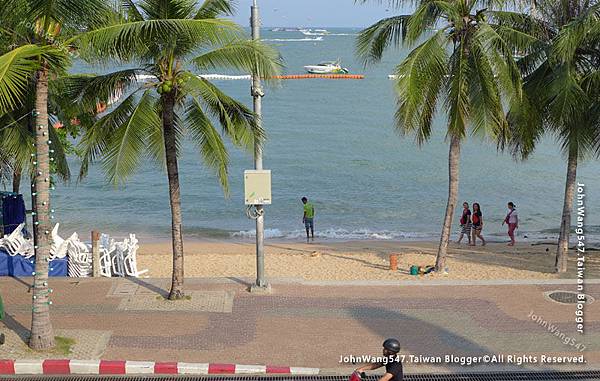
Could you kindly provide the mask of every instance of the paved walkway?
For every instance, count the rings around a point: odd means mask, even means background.
[[[355,366],[339,362],[342,355],[379,355],[382,339],[393,335],[401,340],[407,372],[453,368],[445,363],[425,368],[409,355],[442,356],[453,354],[457,356],[512,355],[551,356],[584,354],[588,367],[600,368],[600,283],[586,284],[586,293],[597,300],[585,306],[585,335],[576,334],[575,305],[555,303],[544,295],[553,290],[575,291],[575,285],[558,281],[554,284],[445,284],[426,287],[415,285],[305,285],[290,280],[274,281],[272,295],[249,295],[246,280],[234,279],[209,280],[188,279],[185,286],[192,299],[168,303],[161,298],[166,294],[168,280],[130,279],[51,279],[53,294],[52,316],[54,328],[65,334],[90,330],[107,339],[100,355],[97,346],[85,356],[107,359],[285,365],[322,368],[326,371],[346,372]],[[0,331],[8,329],[19,334],[9,335],[10,340],[21,340],[30,324],[31,306],[30,279],[0,278],[0,288],[8,317],[0,325]],[[15,358],[15,342],[0,348],[0,358]],[[566,369],[554,364],[524,364],[527,369]],[[505,368],[515,369],[512,365],[496,364],[482,366],[479,370]],[[540,323],[533,320],[531,314],[554,326],[554,334]],[[582,353],[568,343],[571,338],[587,347]]]

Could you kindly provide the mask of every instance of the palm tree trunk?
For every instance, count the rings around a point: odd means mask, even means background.
[[[435,271],[440,271],[444,270],[447,253],[447,249],[449,241],[453,217],[458,195],[459,175],[460,149],[460,137],[456,136],[451,137],[449,152],[449,159],[448,163],[449,167],[449,184],[448,197],[445,216],[436,260]]]
[[[35,255],[35,268],[33,284],[32,317],[31,334],[29,345],[32,349],[39,350],[49,349],[55,346],[53,329],[50,319],[49,307],[50,303],[48,283],[49,254],[50,248],[49,236],[50,230],[50,197],[49,193],[50,175],[49,157],[48,114],[47,110],[48,98],[48,68],[46,64],[37,72],[35,110],[36,114],[35,141],[36,149],[35,186],[35,209],[34,224],[37,223],[37,229],[35,229],[35,240],[36,244]]]
[[[169,295],[169,300],[176,300],[184,297],[183,285],[184,281],[184,272],[181,204],[180,187],[178,173],[178,168],[176,142],[176,138],[174,126],[174,106],[175,100],[174,91],[163,95],[162,99],[163,105],[162,119],[166,158],[166,162],[169,186],[169,190],[172,219],[173,268],[171,289]]]
[[[568,249],[571,224],[571,213],[573,206],[573,201],[576,183],[577,163],[577,149],[569,151],[564,199],[561,225],[555,264],[555,268],[556,272],[567,272]]]
[[[12,191],[15,193],[19,193],[20,189],[20,185],[22,176],[21,169],[17,167],[16,167],[13,172]]]

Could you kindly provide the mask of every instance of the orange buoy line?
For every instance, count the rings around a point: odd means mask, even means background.
[[[301,74],[299,75],[285,75],[275,76],[272,78],[279,79],[310,79],[314,78],[329,79],[364,79],[364,75],[352,74]]]

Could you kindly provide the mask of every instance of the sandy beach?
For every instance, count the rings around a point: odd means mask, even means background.
[[[295,242],[281,241],[266,243],[266,273],[268,277],[287,278],[302,278],[308,280],[384,280],[449,279],[466,280],[575,278],[576,263],[571,255],[568,273],[560,276],[553,273],[556,245],[521,243],[512,248],[503,243],[489,243],[486,247],[450,244],[447,262],[448,274],[410,275],[409,269],[411,265],[434,265],[437,243],[433,242],[361,241],[339,242],[317,242],[310,244]],[[184,245],[185,255],[185,277],[255,277],[255,250],[253,241],[186,241]],[[171,273],[171,243],[167,242],[141,244],[138,254],[138,268],[148,270],[147,277],[169,277]],[[600,262],[598,252],[589,252],[586,261],[586,278],[598,278],[600,273]],[[398,271],[389,271],[389,256],[392,252],[398,254]]]

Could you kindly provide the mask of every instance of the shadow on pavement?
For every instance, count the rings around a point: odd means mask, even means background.
[[[17,321],[14,317],[9,314],[5,314],[4,318],[2,322],[6,328],[16,333],[23,342],[26,343],[28,342],[30,336],[30,332],[28,328],[27,328]]]
[[[161,288],[149,282],[147,282],[139,278],[133,277],[128,277],[127,279],[137,284],[142,287],[146,288],[146,289],[155,293],[165,298],[167,298],[169,294],[169,290],[164,290]]]
[[[455,355],[474,353],[482,354],[491,352],[491,350],[465,337],[456,334],[441,326],[395,311],[373,306],[358,306],[349,308],[348,311],[355,320],[382,338],[395,337],[401,342],[402,351],[427,356],[442,356],[446,354],[457,354]]]

